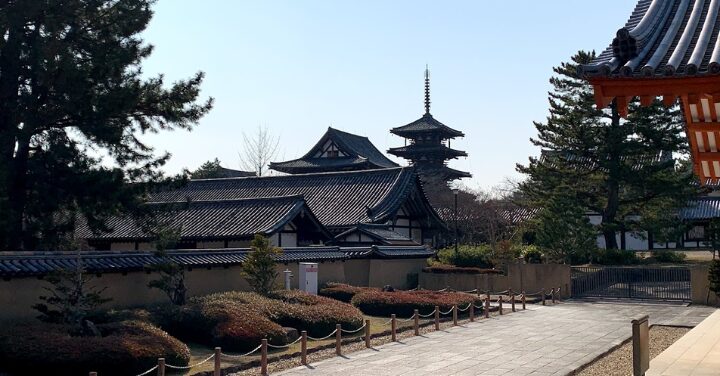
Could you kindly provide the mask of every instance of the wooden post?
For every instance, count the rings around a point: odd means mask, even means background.
[[[551,299],[553,304],[557,303],[556,302],[555,293],[555,288],[552,288],[551,291]]]
[[[365,320],[365,342],[366,348],[370,348],[371,346],[370,340],[371,340],[370,321],[371,320]]]
[[[561,287],[560,285],[557,289],[557,296],[556,298],[559,303],[561,300]]]
[[[515,295],[516,294],[512,293],[511,298],[511,310],[512,312],[516,312],[515,299]]]
[[[485,301],[485,310],[484,314],[485,318],[489,318],[490,314],[490,300],[489,295],[487,295]]]
[[[307,365],[307,331],[303,330],[302,332],[301,330],[301,364],[303,365]]]
[[[213,375],[216,376],[221,376],[221,354],[222,352],[220,347],[215,347],[214,350],[214,370]]]
[[[525,310],[526,308],[526,296],[525,291],[522,291],[522,309]]]
[[[458,308],[456,304],[454,305],[453,306],[452,314],[453,316],[453,326],[457,326]]]
[[[336,355],[340,356],[342,353],[341,347],[342,333],[341,324],[336,324]]]
[[[503,300],[502,295],[500,295],[499,294],[498,299],[499,314],[502,315],[503,315],[503,304],[502,306]]]
[[[545,289],[543,288],[541,289],[542,299],[542,304],[543,306],[546,305],[546,298]]]
[[[163,358],[158,358],[158,362],[157,375],[160,376],[165,376],[165,359]]]
[[[648,317],[647,315],[635,320],[632,320],[633,348],[633,376],[644,376],[649,367],[649,338]]]
[[[475,309],[474,301],[473,301],[470,306],[470,310],[469,313],[470,319],[469,317],[470,322],[474,322],[475,320],[475,316],[474,307]]]
[[[435,326],[435,330],[439,330],[439,315],[440,309],[439,311],[439,306],[435,306],[434,318]]]
[[[414,334],[415,336],[419,336],[419,311],[420,310],[416,309],[414,311]]]
[[[263,376],[267,376],[268,374],[267,366],[268,358],[267,360],[268,348],[268,340],[265,338],[261,340],[261,375]]]
[[[395,314],[391,314],[391,341],[394,342],[396,341],[396,316]]]

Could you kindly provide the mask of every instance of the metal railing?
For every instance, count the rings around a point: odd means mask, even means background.
[[[585,267],[572,267],[571,271],[572,287],[572,297],[599,297],[656,300],[670,300],[691,301],[691,285],[689,268],[683,267],[621,267],[599,266],[589,266]]]

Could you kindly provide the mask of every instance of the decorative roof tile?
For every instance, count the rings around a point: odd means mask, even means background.
[[[640,0],[625,26],[618,31],[611,45],[590,64],[581,67],[581,72],[588,77],[607,76],[634,77],[657,77],[720,74],[720,40],[718,36],[720,29],[720,2],[713,0]]]

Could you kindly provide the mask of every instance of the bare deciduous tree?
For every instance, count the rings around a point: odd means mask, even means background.
[[[254,171],[259,177],[267,174],[269,163],[278,156],[279,144],[280,138],[271,134],[267,126],[258,126],[256,133],[249,135],[243,132],[243,150],[238,153],[240,160],[240,165],[243,170]]]

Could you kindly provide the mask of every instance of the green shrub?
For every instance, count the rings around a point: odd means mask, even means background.
[[[521,254],[526,263],[531,264],[538,264],[542,263],[543,255],[541,251],[535,246],[529,245],[522,247],[522,251]]]
[[[341,283],[329,282],[323,287],[319,290],[319,295],[341,301],[342,302],[349,303],[354,295],[360,292],[370,289],[375,289],[368,287],[359,287]]]
[[[423,268],[423,272],[442,274],[502,274],[502,271],[494,269],[487,269],[471,267],[458,267],[451,265],[445,265],[438,264]]]
[[[357,307],[365,314],[381,316],[388,316],[392,314],[396,314],[400,317],[408,317],[412,315],[415,309],[419,310],[420,314],[428,314],[434,310],[435,306],[439,306],[442,311],[446,311],[456,304],[462,308],[472,301],[477,305],[481,305],[482,301],[478,296],[464,293],[446,292],[438,292],[422,290],[416,291],[397,291],[393,292],[371,291],[367,291],[356,294],[352,300],[352,304]]]
[[[656,250],[651,253],[656,262],[665,263],[684,263],[686,258],[686,254],[672,251],[668,250]]]
[[[639,259],[634,251],[627,250],[611,249],[598,249],[595,253],[595,260],[598,264],[607,265],[630,265],[639,263]]]
[[[487,245],[460,245],[458,249],[458,254],[456,258],[454,247],[446,248],[439,251],[437,257],[441,263],[464,267],[492,268],[494,265],[492,261],[493,256],[491,248]]]
[[[190,299],[184,307],[161,307],[154,312],[159,323],[171,333],[184,340],[197,342],[210,346],[220,346],[231,351],[245,351],[255,348],[263,338],[267,338],[272,345],[282,345],[288,342],[283,326],[291,327],[301,330],[307,330],[309,335],[314,336],[324,335],[333,330],[338,323],[346,329],[356,329],[362,325],[362,313],[351,305],[328,298],[310,295],[299,291],[281,291],[271,293],[269,297],[249,292],[224,292]]]
[[[25,375],[36,374],[59,375],[86,375],[91,371],[96,371],[103,375],[120,375],[137,374],[157,365],[157,358],[164,357],[169,365],[187,365],[190,359],[190,352],[187,346],[160,329],[146,322],[136,321],[124,321],[115,323],[98,325],[101,337],[69,335],[72,326],[57,324],[31,323],[4,327],[0,332],[0,370]]]

